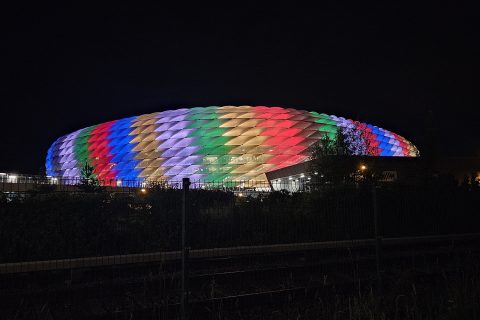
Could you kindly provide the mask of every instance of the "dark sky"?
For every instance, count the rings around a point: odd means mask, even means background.
[[[42,170],[47,149],[57,137],[83,127],[123,117],[181,107],[219,105],[260,105],[292,107],[338,115],[371,123],[401,134],[422,148],[426,143],[426,130],[435,131],[441,154],[450,155],[480,155],[479,84],[480,61],[479,20],[473,8],[410,8],[398,6],[374,8],[322,7],[264,7],[243,5],[236,8],[191,7],[186,4],[176,8],[106,7],[15,7],[2,10],[2,35],[0,172],[38,173]],[[434,126],[425,126],[430,109]]]

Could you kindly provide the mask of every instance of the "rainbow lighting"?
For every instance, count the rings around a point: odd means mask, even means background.
[[[326,135],[333,139],[338,128],[351,128],[361,131],[362,137],[368,141],[374,150],[372,155],[381,156],[400,156],[413,157],[419,154],[414,145],[401,136],[379,127],[326,114],[288,108],[256,106],[213,106],[207,107],[184,108],[137,116],[108,122],[82,129],[58,138],[49,149],[46,161],[46,175],[65,178],[81,178],[81,169],[87,162],[91,164],[99,181],[109,185],[118,184],[118,181],[179,181],[185,177],[200,181],[266,181],[265,172],[296,164],[308,160],[309,156],[307,148]]]

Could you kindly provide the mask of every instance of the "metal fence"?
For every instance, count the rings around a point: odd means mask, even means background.
[[[129,188],[135,189],[144,188],[182,188],[182,181],[163,179],[109,179],[70,177],[59,177],[32,175],[24,175],[0,173],[0,192],[25,192],[39,190],[54,191],[73,191],[80,190],[79,187],[90,186],[97,186],[106,190],[120,192]],[[309,191],[312,184],[310,177],[297,177],[299,178],[279,179],[271,181],[264,180],[260,181],[250,180],[224,180],[220,181],[198,180],[190,180],[190,189],[216,189],[252,192],[264,192],[284,190],[295,192]]]
[[[207,249],[278,244],[371,239],[379,235],[384,237],[423,236],[477,232],[480,220],[477,212],[480,205],[480,191],[457,188],[447,188],[432,186],[365,185],[333,186],[305,182],[298,192],[288,192],[292,184],[273,188],[266,181],[234,182],[214,182],[192,181],[189,187],[187,208],[188,246],[194,249]],[[129,187],[110,187],[85,184],[72,185],[70,181],[57,181],[61,189],[38,188],[24,193],[6,192],[0,194],[0,230],[0,262],[6,262],[140,253],[178,250],[181,239],[180,235],[182,198],[182,182],[162,182],[133,185]],[[40,181],[36,186],[44,186]]]
[[[438,265],[440,260],[465,262],[454,249],[463,243],[470,252],[478,247],[480,219],[478,212],[480,205],[480,189],[431,185],[415,186],[362,184],[335,186],[305,181],[290,181],[273,186],[264,181],[248,182],[217,182],[191,181],[187,191],[183,181],[150,183],[119,187],[58,180],[54,183],[26,180],[25,184],[55,186],[22,192],[5,192],[0,194],[0,308],[6,310],[12,306],[13,314],[26,306],[14,301],[16,292],[22,292],[22,300],[41,305],[36,310],[59,309],[63,310],[81,300],[81,310],[90,309],[84,302],[94,298],[113,315],[120,309],[127,314],[133,310],[155,310],[147,318],[164,319],[180,317],[181,298],[190,298],[190,310],[209,310],[210,314],[221,314],[229,298],[237,303],[243,299],[276,299],[287,302],[297,294],[317,287],[316,296],[329,290],[346,286],[351,290],[360,290],[360,283],[375,283],[380,289],[388,269]],[[50,292],[45,297],[37,292]],[[435,262],[428,264],[430,255]]]

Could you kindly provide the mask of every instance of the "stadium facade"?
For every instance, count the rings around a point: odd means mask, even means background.
[[[78,178],[82,176],[82,169],[87,162],[93,167],[93,171],[97,178],[105,184],[113,184],[119,181],[179,181],[185,177],[201,181],[266,181],[266,172],[307,161],[309,157],[308,148],[325,135],[334,139],[338,129],[351,128],[360,134],[362,141],[372,147],[371,156],[386,156],[413,157],[418,155],[418,149],[402,136],[376,126],[326,114],[288,108],[256,106],[212,106],[206,107],[184,108],[137,116],[108,122],[82,129],[58,138],[51,146],[47,153],[46,166],[47,175],[55,177],[70,178]]]

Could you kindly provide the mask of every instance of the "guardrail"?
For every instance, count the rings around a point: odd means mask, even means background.
[[[182,251],[171,251],[167,252],[160,252],[136,254],[93,257],[54,260],[8,263],[0,264],[0,274],[9,274],[73,269],[117,266],[130,264],[157,263],[180,260],[182,256]],[[283,244],[252,246],[243,246],[224,248],[202,249],[197,249],[189,251],[189,259],[203,259],[250,255],[282,253],[289,253],[305,251],[347,248],[374,247],[377,243],[377,239],[361,239],[357,240],[329,241],[320,242]],[[456,234],[437,236],[403,237],[393,238],[385,238],[381,240],[382,247],[386,247],[400,245],[409,245],[473,240],[480,239],[480,233],[471,233],[467,234]]]

